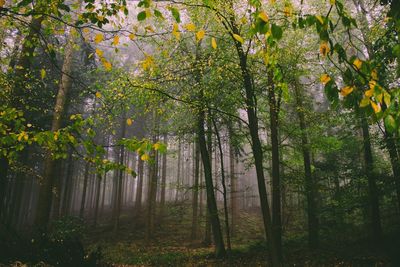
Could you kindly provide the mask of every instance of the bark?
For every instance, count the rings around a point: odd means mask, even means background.
[[[223,199],[224,207],[225,225],[226,231],[227,247],[229,253],[231,250],[230,228],[229,223],[228,207],[227,200],[227,191],[226,187],[225,170],[223,156],[223,151],[222,144],[218,128],[214,118],[212,118],[213,123],[217,140],[217,144],[218,146],[220,159],[221,173],[221,182],[223,189]]]
[[[247,57],[240,42],[236,41],[235,42],[237,53],[239,58],[245,92],[246,111],[248,119],[248,125],[252,143],[251,145],[255,164],[260,202],[266,236],[268,243],[268,247],[270,254],[270,262],[272,267],[282,266],[282,260],[279,255],[280,248],[279,250],[276,240],[270,212],[269,204],[265,182],[265,179],[263,167],[263,155],[261,143],[259,135],[258,117],[257,116],[255,107],[255,94],[252,82],[252,78],[247,65]],[[239,34],[238,27],[233,28],[235,34]]]
[[[84,217],[85,204],[86,200],[87,191],[89,175],[90,166],[88,162],[85,162],[84,174],[83,187],[81,202],[80,204],[79,217],[82,218]]]
[[[198,138],[195,138],[194,167],[194,181],[193,185],[192,206],[192,224],[191,239],[193,240],[197,239],[198,227],[198,210],[199,202],[198,204],[199,192],[199,160],[200,154],[198,142]]]
[[[142,200],[143,182],[144,163],[143,161],[140,157],[140,155],[138,155],[138,173],[137,180],[138,178],[137,185],[137,189],[135,203],[135,209],[134,207],[135,215],[137,216],[141,213],[142,205]]]
[[[165,207],[166,185],[167,165],[167,155],[165,152],[162,156],[162,163],[161,182],[161,187],[160,206],[160,220],[162,220],[164,218],[165,214]],[[164,134],[163,140],[165,145],[169,144],[168,143],[168,135],[166,134]]]
[[[307,133],[307,128],[305,120],[304,110],[306,109],[303,102],[303,96],[298,84],[295,84],[295,93],[297,109],[297,113],[299,120],[299,126],[301,130],[301,137],[303,160],[304,165],[305,183],[305,192],[307,200],[308,233],[308,241],[310,248],[316,249],[318,245],[319,233],[319,226],[317,214],[316,191],[316,183],[312,174],[311,167],[311,157],[310,146]]]
[[[207,148],[209,152],[210,170],[211,174],[212,173],[212,169],[211,165],[212,161],[212,145],[213,147],[212,138],[212,129],[211,116],[211,112],[212,111],[208,110],[207,127]],[[207,207],[206,213],[205,232],[205,238],[203,242],[206,246],[211,244],[211,230],[210,215]],[[208,200],[206,196],[206,206],[208,206]],[[205,176],[205,172],[203,169],[203,172],[204,176]],[[207,190],[206,192],[205,191],[207,197]],[[205,181],[205,177],[204,178],[204,183]]]
[[[64,62],[62,68],[62,73],[60,85],[56,98],[51,128],[51,132],[57,132],[61,127],[62,120],[66,107],[67,95],[72,86],[72,81],[71,77],[73,62],[73,37],[71,34],[65,48]],[[52,193],[55,176],[55,161],[52,157],[50,151],[48,151],[45,156],[44,170],[43,181],[40,189],[35,222],[36,226],[46,228],[49,221],[50,212],[52,203]]]
[[[276,240],[277,252],[280,258],[282,258],[282,224],[281,201],[281,188],[280,171],[279,144],[278,123],[279,109],[275,93],[275,88],[273,80],[272,72],[268,69],[268,96],[270,111],[270,133],[272,156],[272,221],[274,233]]]
[[[385,129],[385,139],[386,147],[389,153],[392,168],[397,197],[398,203],[398,208],[400,211],[400,163],[398,151],[395,140],[395,136],[394,135],[390,133]]]
[[[93,226],[95,226],[97,225],[98,215],[100,195],[101,184],[102,176],[100,173],[98,173],[96,179],[96,193],[95,204],[94,217],[93,222]]]
[[[361,121],[361,125],[363,137],[364,160],[365,166],[365,173],[368,180],[369,197],[369,201],[371,226],[371,232],[373,239],[377,242],[381,241],[382,235],[382,231],[380,214],[379,201],[379,195],[375,176],[373,172],[373,160],[371,144],[370,139],[369,128],[367,120],[365,116],[362,116]]]
[[[181,180],[180,182],[181,168],[181,142],[179,139],[178,152],[178,157],[177,176],[176,193],[175,197],[175,201],[176,203],[179,199],[179,195]]]
[[[214,193],[214,189],[212,177],[210,157],[206,142],[205,135],[204,123],[205,119],[205,114],[204,110],[200,110],[198,114],[197,123],[197,127],[199,143],[199,147],[204,170],[206,187],[207,197],[207,204],[215,245],[215,253],[217,257],[222,257],[226,255],[221,229],[218,213],[218,210]]]

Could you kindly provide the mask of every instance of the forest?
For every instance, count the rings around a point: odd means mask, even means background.
[[[341,266],[400,266],[400,0],[0,0],[0,266]]]

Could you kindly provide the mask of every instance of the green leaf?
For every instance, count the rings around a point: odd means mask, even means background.
[[[275,24],[272,24],[271,27],[272,36],[276,39],[278,40],[282,38],[283,32],[282,28],[279,26]]]
[[[138,21],[142,21],[146,19],[146,12],[144,11],[140,11],[142,12],[138,13],[137,17]]]
[[[174,8],[169,9],[171,10],[172,15],[178,24],[179,23],[181,22],[180,16],[180,14],[178,10],[179,9]]]
[[[385,127],[385,128],[389,133],[393,133],[396,130],[397,126],[396,120],[395,120],[393,116],[389,114],[389,115],[386,116],[384,121]]]

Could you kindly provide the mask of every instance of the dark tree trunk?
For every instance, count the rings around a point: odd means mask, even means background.
[[[165,208],[166,186],[167,166],[167,155],[165,152],[162,156],[162,163],[161,182],[161,187],[160,206],[160,220],[162,221],[165,215]],[[164,134],[163,141],[166,146],[168,145],[168,135],[166,134]]]
[[[138,155],[138,173],[137,180],[138,178],[137,185],[137,190],[136,195],[135,206],[134,211],[136,216],[140,215],[142,206],[142,199],[143,183],[144,163],[142,159],[141,160],[140,155]]]
[[[194,165],[194,181],[193,185],[192,206],[192,226],[191,237],[192,241],[197,239],[198,227],[198,208],[199,202],[198,204],[199,192],[199,160],[200,154],[198,142],[198,138],[196,136],[195,140]]]
[[[90,166],[88,162],[85,162],[84,172],[84,176],[83,187],[82,196],[80,205],[79,216],[81,218],[83,218],[84,214],[86,198],[89,175]]]

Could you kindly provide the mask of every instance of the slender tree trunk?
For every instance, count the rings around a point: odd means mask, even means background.
[[[210,169],[211,174],[212,172],[212,163],[212,145],[213,147],[212,138],[212,131],[211,112],[212,111],[208,110],[207,127],[207,148],[209,153]],[[205,238],[203,243],[206,245],[210,245],[211,243],[211,230],[210,215],[207,207],[206,213],[205,232]],[[208,201],[207,197],[206,198],[206,205],[208,208]],[[203,171],[205,177],[205,171],[203,167]],[[206,196],[207,196],[207,190],[206,191]],[[204,181],[205,183],[205,178],[204,176]]]
[[[137,188],[135,204],[135,215],[138,216],[141,212],[142,204],[142,200],[143,182],[144,162],[143,161],[140,157],[140,155],[138,155],[138,173],[137,180],[138,178],[137,184]]]
[[[71,77],[73,62],[73,37],[71,33],[65,48],[64,60],[60,85],[56,99],[53,116],[51,131],[56,134],[56,133],[61,127],[62,120],[66,107],[67,95],[72,86],[72,81]],[[55,176],[54,170],[55,168],[55,161],[52,157],[50,151],[48,151],[45,157],[43,182],[40,189],[35,222],[36,226],[46,228],[49,220],[52,201],[52,193]]]
[[[198,208],[199,202],[198,204],[199,192],[199,160],[200,154],[198,142],[198,138],[196,137],[195,137],[194,168],[194,181],[193,186],[192,207],[192,226],[191,237],[192,241],[197,239],[198,227]]]
[[[233,131],[231,127],[229,127],[229,132],[230,130],[229,136],[230,140],[229,145],[229,156],[230,170],[231,190],[230,194],[231,210],[231,234],[233,235],[235,231],[235,227],[237,222],[238,212],[238,205],[237,201],[238,199],[237,190],[238,192],[237,179],[235,173],[235,163],[236,159],[233,142]]]
[[[165,208],[166,186],[167,166],[167,155],[165,152],[162,156],[162,163],[161,182],[161,188],[160,207],[160,220],[162,221],[165,215]],[[167,146],[168,144],[168,136],[165,132],[163,139],[165,145]]]
[[[82,218],[84,217],[85,204],[86,200],[87,190],[88,185],[89,173],[90,167],[89,162],[85,162],[84,173],[83,188],[81,202],[80,204],[79,217]]]
[[[236,48],[240,62],[245,93],[246,110],[248,119],[248,125],[252,143],[252,148],[256,171],[259,194],[264,226],[265,231],[268,242],[268,247],[270,254],[270,258],[271,266],[275,267],[282,266],[282,261],[279,253],[280,249],[278,247],[272,222],[267,194],[263,165],[263,153],[258,131],[259,131],[258,120],[255,107],[255,95],[251,75],[248,69],[247,62],[247,57],[240,42],[235,41]],[[234,27],[234,33],[239,34],[237,27]]]
[[[223,199],[224,207],[225,225],[226,231],[227,247],[229,254],[231,250],[231,248],[230,229],[229,222],[228,207],[227,198],[227,193],[226,184],[224,163],[223,156],[223,150],[220,136],[218,128],[214,118],[212,118],[213,123],[217,140],[217,144],[218,146],[220,159],[221,173],[221,182],[223,189]]]
[[[95,226],[97,225],[98,215],[100,195],[101,184],[102,176],[99,172],[97,175],[96,187],[96,191],[95,206],[94,215],[93,226]]]
[[[177,176],[177,182],[176,189],[175,202],[178,202],[179,198],[179,195],[181,187],[180,174],[181,176],[181,153],[182,155],[181,148],[181,141],[179,138],[178,153],[178,157]]]
[[[204,123],[205,119],[205,114],[204,110],[199,110],[197,125],[198,131],[199,147],[204,169],[207,197],[207,205],[210,218],[211,225],[214,238],[215,246],[216,251],[215,252],[217,257],[222,257],[226,254],[221,229],[218,213],[217,205],[214,193],[214,189],[212,177],[210,157],[206,142],[205,135]]]
[[[373,159],[370,139],[369,128],[368,123],[366,118],[363,113],[361,120],[361,124],[363,136],[364,150],[365,173],[368,179],[369,197],[370,202],[369,204],[370,208],[371,222],[371,231],[373,239],[377,242],[381,241],[382,235],[382,231],[380,214],[379,201],[379,195],[375,176],[373,172]]]
[[[61,216],[65,216],[68,215],[68,214],[73,187],[73,179],[72,175],[73,173],[74,161],[72,156],[72,152],[70,149],[69,154],[69,156],[67,162],[67,168],[66,177],[65,181],[63,198],[61,208]]]
[[[305,192],[307,200],[308,229],[308,240],[310,248],[316,249],[318,245],[319,227],[317,213],[316,194],[316,184],[313,177],[311,169],[311,158],[310,145],[308,139],[307,132],[307,128],[305,120],[304,111],[306,109],[303,102],[303,96],[298,84],[296,82],[295,87],[295,92],[297,109],[297,113],[299,120],[299,124],[301,131],[301,136],[303,159],[304,164],[305,180]]]
[[[386,147],[389,153],[390,157],[393,174],[395,184],[398,203],[398,208],[400,212],[400,163],[398,151],[395,140],[395,135],[391,134],[386,130],[385,131],[385,137]]]

